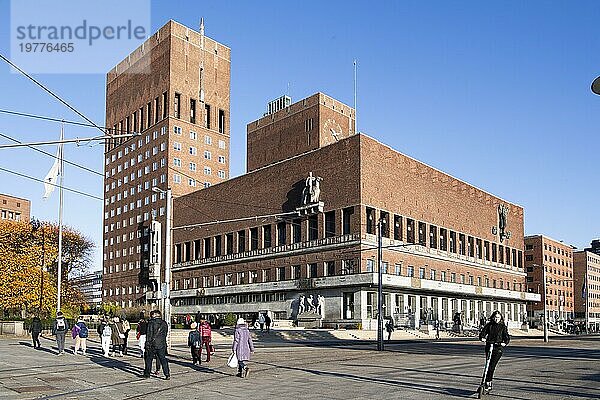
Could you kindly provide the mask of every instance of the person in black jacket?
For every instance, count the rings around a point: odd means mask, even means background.
[[[200,357],[202,340],[199,332],[197,328],[198,324],[196,322],[192,322],[190,326],[191,330],[188,335],[188,347],[190,347],[191,351],[192,360],[194,365],[197,363],[201,364],[201,359]]]
[[[167,345],[166,340],[168,329],[167,323],[161,317],[161,313],[157,310],[153,310],[150,314],[151,319],[149,321],[147,325],[146,341],[145,348],[145,367],[143,377],[146,378],[150,377],[153,359],[157,356],[162,366],[166,381],[170,379],[170,371],[166,356]]]
[[[492,390],[492,382],[495,370],[496,367],[502,355],[504,347],[509,344],[510,338],[507,327],[504,323],[502,315],[499,311],[494,311],[491,316],[489,321],[482,330],[479,335],[480,340],[486,343],[485,352],[487,358],[492,344],[494,345],[485,380],[486,390]]]
[[[41,344],[39,338],[40,334],[42,331],[42,324],[40,319],[37,315],[33,317],[33,318],[30,329],[32,335],[33,345],[34,348],[37,349],[41,348]]]

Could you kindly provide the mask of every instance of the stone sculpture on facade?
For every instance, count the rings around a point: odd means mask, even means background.
[[[318,203],[320,195],[320,183],[323,179],[320,177],[313,176],[312,172],[310,172],[308,177],[307,177],[305,182],[305,186],[302,192],[302,204],[304,205]]]
[[[509,209],[506,204],[499,204],[497,209],[498,213],[498,227],[494,226],[492,229],[492,234],[499,234],[500,243],[506,239],[510,239],[511,235],[511,232],[507,230],[507,218]]]

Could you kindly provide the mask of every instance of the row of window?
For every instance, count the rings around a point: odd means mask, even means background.
[[[569,301],[567,302],[559,300],[548,299],[547,298],[546,303],[548,306],[563,306],[571,308],[573,307],[573,303]]]
[[[195,124],[197,123],[197,102],[195,98],[190,98],[189,105],[189,122]],[[173,116],[178,119],[181,119],[181,113],[182,97],[180,93],[175,93],[174,98],[174,112]],[[208,103],[204,103],[204,113],[203,126],[208,129],[212,129],[211,124],[211,107]],[[219,108],[218,113],[218,133],[225,133],[225,111]],[[150,106],[150,103],[147,104]]]
[[[407,295],[400,293],[384,293],[384,305],[388,306],[394,298],[394,305],[389,307],[396,316],[410,316],[415,314],[417,303],[419,306],[420,313],[419,318],[424,321],[434,321],[440,319],[443,321],[450,321],[459,310],[459,303],[461,312],[461,320],[465,323],[470,324],[478,323],[480,315],[484,313],[489,316],[493,310],[498,310],[508,321],[513,320],[517,321],[522,320],[526,307],[522,304],[516,304],[492,301],[458,299],[454,298],[437,297],[433,296],[429,298],[427,296]],[[366,304],[367,318],[376,318],[377,312],[377,292],[367,292],[367,299]]]
[[[175,288],[187,289],[205,287],[241,284],[248,284],[266,282],[270,282],[272,278],[276,281],[304,279],[361,273],[357,260],[350,259],[338,261],[325,261],[320,266],[317,262],[300,265],[283,266],[258,270],[233,272],[199,277],[174,279]],[[524,289],[522,283],[491,279],[487,276],[479,276],[451,273],[442,270],[438,276],[435,270],[431,270],[429,279],[464,284],[482,286],[517,291]],[[395,264],[393,272],[388,269],[388,262],[383,262],[383,273],[411,277],[415,277],[415,269],[413,265],[403,268],[401,263]],[[373,260],[367,259],[367,272],[373,272]],[[425,268],[421,267],[418,274],[421,279],[427,279]],[[273,277],[272,272],[276,273]]]
[[[105,206],[113,204],[136,194],[136,185],[130,188],[106,198],[105,201]],[[147,190],[157,185],[160,178],[160,183],[164,183],[166,180],[166,174],[161,174],[159,178],[153,178],[152,181],[146,181],[137,185],[137,194],[141,193],[145,190]],[[156,201],[156,194],[152,194],[152,202]],[[159,198],[164,199],[164,193],[161,193]]]
[[[111,157],[106,157],[105,162],[107,166],[112,162],[114,162],[129,154],[131,152],[135,151],[136,149],[141,150],[145,144],[150,144],[151,138],[150,134],[146,134],[145,139],[141,138],[136,140],[132,140],[124,149],[117,152],[111,155]],[[156,140],[159,137],[158,130],[155,130],[152,134],[152,140]],[[160,127],[160,135],[162,136],[166,134],[166,126]]]
[[[253,227],[235,232],[230,232],[220,235],[176,244],[174,257],[175,263],[190,261],[217,256],[239,253],[277,246],[302,242],[304,236],[310,241],[319,239],[319,220],[318,215],[311,215],[303,225],[303,219],[294,219],[290,222],[283,221],[273,225],[269,224],[257,227]],[[335,210],[324,213],[324,237],[330,237],[336,236],[336,217],[341,210]],[[354,212],[354,207],[349,207],[342,210],[342,234],[351,234],[351,219]]]
[[[134,181],[137,178],[141,178],[145,175],[149,175],[150,171],[154,172],[166,165],[166,161],[163,157],[160,161],[154,162],[150,165],[144,167],[144,169],[140,169],[136,172],[131,173],[131,175],[125,175],[122,179],[120,178],[110,183],[105,185],[105,193],[125,185],[127,185]],[[160,179],[163,184],[166,180],[166,174],[161,174]],[[149,187],[145,187],[149,185],[149,181],[145,181],[143,185],[144,189],[139,190],[151,189]],[[135,185],[129,189],[131,193],[129,194],[133,195],[134,193]],[[155,186],[158,178],[153,178],[152,182],[153,182],[152,186]],[[138,187],[142,186],[142,184],[138,184]],[[126,190],[122,193],[124,194],[128,191]]]
[[[127,169],[143,162],[144,160],[148,160],[151,155],[154,156],[161,152],[166,150],[166,143],[164,142],[158,146],[154,146],[151,154],[150,150],[146,150],[143,154],[141,153],[127,161],[112,168],[110,170],[106,169],[105,176],[107,178],[113,177],[118,174]]]
[[[142,201],[144,206],[148,205],[157,201],[158,195],[162,200],[164,197],[164,193],[159,195],[159,194],[154,193],[150,196],[145,196],[143,199],[141,198],[122,205],[115,208],[105,209],[104,219],[112,218],[128,212],[133,211],[142,207]],[[157,185],[159,180],[157,177],[152,180],[152,186],[148,180],[144,184],[143,189],[139,189],[143,186],[138,184],[138,194],[143,190],[149,190]],[[116,201],[120,201],[128,198],[127,191],[124,191],[122,197],[120,192],[116,196]],[[164,183],[167,175],[163,174],[160,177],[160,183]],[[130,188],[130,193],[134,194],[136,187]],[[110,197],[110,202],[112,203],[115,197],[114,195]],[[109,200],[108,197],[105,201],[105,205],[108,205]]]
[[[189,146],[189,154],[193,156],[197,156],[197,148],[194,146]],[[182,144],[179,142],[174,142],[173,145],[173,149],[176,151],[181,151],[182,149]],[[208,160],[212,160],[212,154],[210,150],[205,150],[204,153],[204,158]],[[219,154],[218,158],[218,162],[224,164],[226,163],[226,157]]]
[[[126,218],[121,221],[118,221],[109,225],[104,225],[104,232],[106,233],[121,229],[121,227],[126,228],[128,225],[131,226],[135,223],[139,224],[143,221],[149,221],[151,217],[156,219],[157,215],[163,216],[165,213],[165,208],[161,207],[158,211],[155,208],[148,212],[144,212],[143,214],[138,214],[135,218],[130,216],[129,221],[129,225]],[[104,259],[106,260],[108,256],[104,252]],[[117,235],[117,244],[119,239],[119,235]],[[110,259],[114,258],[111,254]],[[132,235],[133,231],[128,234]]]
[[[9,210],[1,210],[0,213],[1,219],[5,220],[9,220],[20,221],[21,219],[21,214],[22,213]]]
[[[544,243],[544,250],[553,252],[553,253],[564,256],[571,257],[572,257],[572,253],[567,250],[566,252],[564,249],[558,248],[555,246],[550,245],[546,243]]]
[[[568,261],[569,260],[565,261],[564,259],[556,259],[558,258],[551,256],[546,255],[548,254],[544,254],[544,261],[548,262],[552,262],[556,264],[568,267],[572,267],[572,262]]]
[[[150,101],[145,106],[141,107],[123,120],[113,126],[110,133],[118,135],[122,134],[139,133],[144,131],[168,116],[168,92],[164,91],[162,97],[162,105],[159,96],[155,97],[154,102]],[[179,120],[181,117],[181,94],[175,92],[174,99],[174,109],[173,116]],[[205,102],[204,107],[204,117],[203,126],[208,129],[212,129],[211,124],[211,106]],[[225,133],[225,110],[218,109],[218,133]],[[118,146],[126,142],[128,138],[116,138],[107,142],[107,152]],[[196,100],[191,98],[190,101],[190,122],[196,124]]]
[[[353,274],[358,273],[356,266],[357,260],[348,259],[340,262],[329,261],[324,263],[321,272],[318,271],[318,263],[313,263],[302,265],[283,266],[258,270],[234,272],[191,278],[182,278],[174,280],[174,290],[210,287],[228,286],[240,284],[245,284],[262,283],[276,281],[294,280],[304,278],[315,278],[321,276],[329,276]]]
[[[181,184],[182,182],[182,177],[180,174],[174,173],[173,176],[173,183],[176,184]],[[193,187],[197,187],[197,183],[196,179],[192,178],[188,178],[187,181],[189,186]],[[211,186],[211,183],[207,181],[206,180],[203,184],[203,188],[207,188]],[[224,171],[219,171],[219,175],[217,175],[221,178],[225,178],[225,174]],[[206,167],[205,168],[205,174],[210,175],[211,171],[209,167]],[[208,172],[207,173],[207,168],[208,168]]]
[[[205,152],[204,150],[204,158],[207,160],[212,160],[212,155],[210,151],[206,150]],[[178,167],[181,167],[181,159],[177,157],[175,157],[173,161],[174,165]],[[226,157],[224,156],[218,156],[218,162],[222,164],[226,164]],[[194,147],[190,147],[190,149],[194,149],[193,152],[195,156],[196,149]],[[197,164],[195,163],[190,162],[190,170],[193,163],[194,167]],[[189,151],[192,152],[192,150]]]
[[[287,297],[285,292],[277,292],[273,293],[266,293],[244,294],[235,295],[213,296],[193,297],[180,299],[176,299],[172,302],[174,306],[214,305],[223,304],[235,304],[258,303],[285,301]]]
[[[121,287],[117,287],[113,288],[103,289],[103,297],[111,296],[116,295],[139,294],[140,292],[140,286],[130,286],[126,287],[125,286]]]
[[[494,243],[461,233],[450,230],[396,214],[392,215],[388,212],[379,210],[379,218],[381,222],[382,236],[388,238],[413,244],[417,244],[434,249],[438,249],[474,258],[522,268],[522,251]],[[376,235],[377,221],[375,208],[366,207],[367,233]],[[393,218],[393,227],[390,227],[392,220]]]
[[[209,135],[205,135],[204,138],[204,143],[209,146],[212,145],[212,137]],[[197,140],[198,136],[197,132],[190,130],[189,133],[189,138],[192,140]],[[181,127],[177,126],[174,126],[174,134],[181,136],[183,131]],[[226,149],[226,143],[224,140],[220,139],[218,141],[218,148],[221,149]]]
[[[439,271],[435,269],[423,267],[418,267],[418,278],[436,281],[474,285],[476,280],[477,286],[482,286],[510,290],[511,288],[511,282],[501,280],[491,279],[487,276],[479,276],[475,277],[472,275],[458,274],[453,272]],[[404,271],[402,263],[396,263],[392,272],[388,262],[382,260],[382,273],[387,274],[392,274],[400,276],[415,277],[417,271],[414,266],[408,265]],[[366,264],[366,268],[367,272],[377,272],[375,265],[375,260],[371,259],[367,259]],[[512,290],[521,290],[522,283],[512,282]]]

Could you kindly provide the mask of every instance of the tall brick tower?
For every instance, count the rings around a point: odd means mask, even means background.
[[[106,105],[106,125],[113,135],[120,132],[140,134],[128,139],[115,139],[105,145],[105,177],[103,233],[103,301],[126,307],[144,303],[147,280],[147,268],[141,258],[148,249],[147,229],[153,219],[162,223],[162,244],[165,239],[165,216],[166,202],[164,194],[151,189],[156,187],[163,191],[170,187],[175,198],[222,181],[229,178],[230,111],[230,49],[204,35],[203,22],[198,32],[174,21],[169,21],[107,74]],[[198,209],[202,205],[189,205]]]

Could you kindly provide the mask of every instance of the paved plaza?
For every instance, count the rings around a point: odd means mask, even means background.
[[[368,341],[294,342],[261,338],[256,342],[257,351],[252,361],[248,379],[235,378],[235,371],[225,365],[229,346],[225,343],[217,343],[217,354],[210,362],[198,367],[191,366],[187,348],[181,343],[175,344],[170,361],[173,378],[169,381],[160,378],[140,379],[143,363],[134,349],[129,356],[106,359],[101,355],[98,342],[92,339],[86,356],[56,355],[50,339],[42,339],[43,350],[34,350],[27,339],[2,337],[0,341],[0,399],[172,399],[212,398],[217,399],[252,398],[337,399],[446,399],[475,398],[483,363],[483,344],[473,340],[419,341],[404,340],[386,343],[386,352],[374,351],[375,343]],[[582,338],[555,338],[547,346],[539,339],[514,339],[500,362],[491,399],[600,399],[600,337]]]

